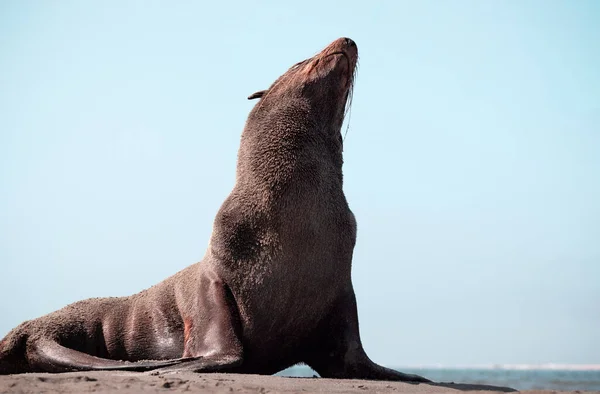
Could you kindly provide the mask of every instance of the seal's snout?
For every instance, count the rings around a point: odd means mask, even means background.
[[[344,41],[344,45],[347,47],[356,47],[356,43],[351,39],[346,37],[341,39]]]
[[[357,50],[357,46],[355,42],[351,39],[346,37],[343,37],[336,40],[332,43],[331,43],[329,47],[331,50],[338,51],[348,51],[352,52]]]
[[[324,52],[329,53],[342,53],[347,57],[349,61],[356,61],[358,55],[358,51],[356,43],[352,39],[345,37],[343,37],[338,39],[333,42],[326,48]]]

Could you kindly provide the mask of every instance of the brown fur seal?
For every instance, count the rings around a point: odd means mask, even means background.
[[[341,128],[352,87],[358,54],[356,44],[346,37],[332,43],[317,55],[294,65],[267,90],[249,96],[260,100],[250,113],[241,139],[235,187],[218,212],[209,246],[202,261],[183,270],[155,286],[129,297],[84,300],[37,319],[25,322],[10,332],[0,343],[0,373],[117,369],[134,370],[153,369],[271,374],[301,362],[306,363],[324,377],[428,382],[426,378],[401,373],[375,364],[365,355],[359,335],[357,309],[351,278],[351,263],[356,234],[356,223],[342,190],[342,147]]]

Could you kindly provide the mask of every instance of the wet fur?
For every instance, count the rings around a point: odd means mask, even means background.
[[[376,365],[366,355],[360,342],[355,298],[351,281],[351,264],[356,235],[356,222],[343,193],[341,128],[352,90],[358,53],[355,43],[343,37],[335,41],[317,55],[293,66],[268,89],[249,96],[260,99],[249,115],[241,140],[234,188],[219,210],[206,254],[202,261],[189,267],[151,288],[129,297],[93,299],[82,301],[16,327],[0,344],[0,373],[45,371],[56,372],[83,369],[110,369],[112,360],[127,360],[114,369],[147,369],[239,372],[271,374],[302,361],[325,377],[426,381],[421,377],[403,374]],[[147,360],[170,360],[171,366],[140,361]]]

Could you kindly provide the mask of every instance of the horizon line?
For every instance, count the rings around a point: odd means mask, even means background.
[[[600,364],[579,364],[557,363],[520,364],[507,363],[507,364],[498,363],[492,364],[432,364],[406,365],[395,367],[396,368],[436,369],[478,369],[491,370],[495,369],[504,370],[559,370],[582,371],[600,371]]]

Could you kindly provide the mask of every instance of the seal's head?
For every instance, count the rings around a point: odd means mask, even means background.
[[[255,120],[259,121],[275,110],[279,114],[287,108],[294,107],[296,112],[300,111],[304,114],[303,118],[312,123],[324,125],[330,133],[339,134],[345,113],[346,106],[352,93],[354,77],[358,56],[357,45],[350,38],[339,38],[333,42],[316,55],[296,64],[274,82],[269,89],[255,93],[248,99],[262,98],[250,115],[249,121]]]
[[[263,203],[283,200],[285,190],[305,197],[309,189],[317,186],[341,194],[343,138],[340,131],[352,92],[358,53],[356,44],[350,38],[340,38],[329,45],[318,54],[291,67],[266,90],[251,95],[248,99],[261,98],[249,114],[242,136],[237,163],[236,190],[253,190],[244,196],[255,196]],[[335,187],[329,187],[331,182],[336,182]]]

